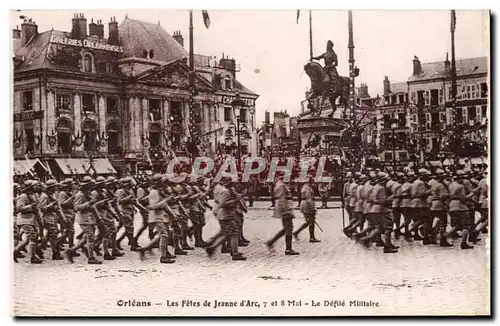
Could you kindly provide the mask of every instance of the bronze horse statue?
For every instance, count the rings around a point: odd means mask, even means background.
[[[340,97],[340,104],[344,106],[344,116],[345,114],[345,109],[349,105],[348,101],[350,88],[350,82],[348,77],[343,77],[339,76],[335,80],[331,81],[329,77],[327,77],[321,65],[316,62],[309,62],[304,67],[306,74],[310,77],[312,94],[307,99],[309,103],[309,107],[312,108],[312,100],[320,96],[321,96],[321,101],[318,112],[316,114],[318,117],[321,113],[321,109],[327,97],[330,102],[332,107],[332,111],[329,117],[332,118],[337,108],[335,103],[337,98]]]

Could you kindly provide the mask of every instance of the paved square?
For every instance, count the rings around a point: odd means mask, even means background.
[[[245,235],[252,243],[240,250],[248,257],[248,261],[231,261],[230,256],[219,252],[209,259],[201,248],[190,252],[188,256],[178,257],[176,264],[160,265],[158,252],[141,263],[136,253],[127,251],[127,255],[114,261],[105,261],[101,266],[87,265],[83,257],[77,258],[74,264],[46,259],[42,265],[30,265],[25,258],[13,266],[14,294],[14,314],[18,316],[35,315],[79,316],[222,315],[370,315],[378,314],[399,315],[418,314],[457,315],[490,314],[489,236],[482,234],[482,241],[472,250],[460,250],[459,245],[449,248],[397,241],[401,248],[397,254],[383,254],[381,248],[366,249],[342,235],[342,215],[339,209],[319,210],[317,220],[324,232],[316,230],[320,243],[310,245],[306,229],[299,242],[294,242],[294,249],[300,252],[300,256],[284,256],[284,239],[277,242],[275,255],[269,254],[263,242],[279,230],[280,221],[272,218],[267,203],[259,202],[246,216]],[[207,216],[208,224],[204,231],[205,239],[215,233],[219,227],[212,214]],[[303,221],[302,215],[296,210],[295,228]],[[214,301],[222,302],[224,306],[214,308]],[[203,306],[205,301],[210,303],[211,307]]]

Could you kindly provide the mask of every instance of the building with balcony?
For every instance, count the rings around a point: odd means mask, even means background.
[[[186,150],[191,125],[201,137],[203,150],[207,152],[216,148],[216,122],[234,120],[225,113],[238,93],[244,102],[241,120],[249,120],[254,127],[255,100],[259,97],[236,80],[236,65],[234,59],[223,58],[218,62],[206,63],[206,56],[196,56],[194,111],[189,110],[190,88],[188,58],[181,33],[176,31],[172,37],[160,25],[127,18],[119,24],[113,17],[108,24],[108,38],[104,37],[104,25],[101,20],[88,22],[82,13],[73,16],[71,32],[52,30],[39,33],[37,24],[30,19],[24,19],[20,29],[13,30],[14,69],[13,106],[14,119],[13,152],[15,159],[40,159],[58,176],[67,175],[71,172],[81,174],[92,165],[98,174],[116,173],[123,174],[129,169],[133,171],[140,170],[160,171],[166,167],[166,153],[171,149],[175,151]]]
[[[273,148],[273,154],[279,152],[287,152],[291,155],[300,151],[300,136],[298,128],[298,117],[291,117],[287,111],[283,111],[273,112],[273,123],[270,122],[270,112],[266,111],[265,114],[265,119],[258,131],[259,147],[259,155],[263,155],[266,153],[271,154],[271,148]]]

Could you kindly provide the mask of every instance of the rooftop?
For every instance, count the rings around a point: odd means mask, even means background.
[[[488,73],[488,57],[477,57],[475,58],[468,58],[464,59],[456,60],[457,77],[461,77],[471,75],[484,74]],[[446,69],[445,61],[440,61],[438,62],[422,63],[422,73],[418,75],[412,75],[409,79],[410,82],[415,81],[419,81],[447,77],[451,77],[451,71]]]

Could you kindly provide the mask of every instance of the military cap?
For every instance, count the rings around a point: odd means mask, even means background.
[[[117,182],[117,179],[116,178],[112,176],[108,176],[106,180],[107,185],[108,184],[112,184]]]
[[[353,177],[352,173],[351,172],[347,172],[346,177],[347,178]]]
[[[58,186],[60,184],[55,180],[52,179],[48,180],[45,184],[45,188],[47,189]]]
[[[412,171],[408,171],[407,174],[408,177],[414,177],[415,175],[416,174]]]
[[[431,172],[429,170],[422,168],[423,169],[419,169],[418,172],[419,175],[431,175]]]
[[[19,189],[20,187],[21,186],[17,183],[13,183],[13,189]]]
[[[89,176],[85,176],[80,183],[80,186],[88,186],[94,183],[95,182],[94,179]]]
[[[438,168],[435,172],[436,175],[444,175],[445,173],[445,171],[441,169]]]
[[[61,185],[69,185],[73,184],[73,180],[71,178],[67,178],[60,182]]]
[[[95,180],[95,185],[101,185],[105,183],[106,183],[106,179],[102,176],[98,176]]]

